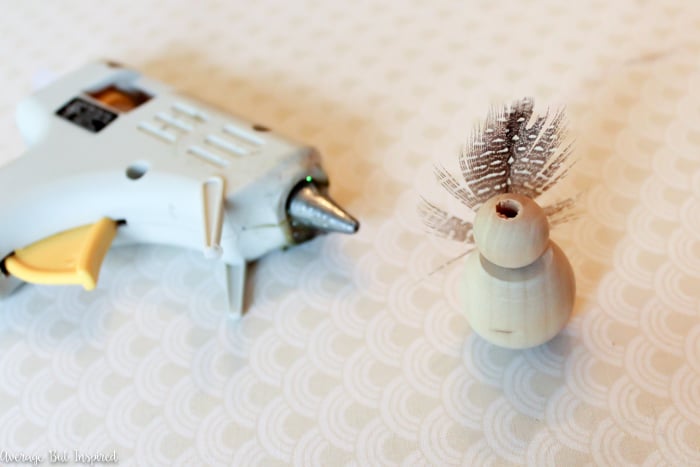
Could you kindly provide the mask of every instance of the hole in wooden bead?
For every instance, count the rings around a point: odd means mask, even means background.
[[[521,208],[521,204],[514,200],[507,199],[500,201],[496,204],[496,211],[499,217],[506,219],[510,219],[515,218],[518,214]]]

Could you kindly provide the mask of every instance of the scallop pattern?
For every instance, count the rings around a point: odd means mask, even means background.
[[[119,465],[344,465],[351,466],[498,465],[700,465],[700,61],[700,6],[686,0],[561,2],[553,0],[503,2],[434,0],[330,2],[311,0],[241,2],[69,1],[55,2],[0,0],[0,163],[7,163],[24,151],[14,123],[14,107],[34,87],[91,59],[107,57],[129,64],[196,97],[317,146],[323,154],[333,196],[363,221],[357,236],[327,236],[260,260],[254,269],[251,309],[235,324],[225,317],[222,272],[196,253],[152,244],[111,250],[106,260],[97,291],[88,293],[72,288],[24,287],[0,304],[0,447],[4,452],[46,456],[49,450],[118,453]],[[547,344],[525,351],[499,350],[475,336],[461,313],[458,289],[464,246],[428,236],[414,212],[420,196],[451,205],[429,171],[434,161],[451,165],[469,130],[491,105],[533,95],[538,105],[567,105],[578,162],[559,190],[580,194],[577,219],[552,231],[574,266],[578,284],[574,316],[563,332]]]

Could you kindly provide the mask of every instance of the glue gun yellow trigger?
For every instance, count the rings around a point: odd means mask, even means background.
[[[5,268],[9,274],[27,282],[38,284],[65,285],[82,285],[85,290],[93,290],[96,286],[100,268],[104,258],[116,234],[118,222],[104,217],[96,223],[75,228],[56,234],[16,251],[5,259],[4,264]]]

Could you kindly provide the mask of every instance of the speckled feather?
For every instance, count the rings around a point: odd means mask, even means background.
[[[457,200],[475,212],[485,201],[495,195],[509,192],[522,194],[535,199],[560,181],[566,174],[571,166],[571,144],[566,144],[567,134],[564,110],[559,110],[550,117],[550,113],[533,117],[534,101],[530,98],[525,98],[507,106],[492,109],[483,124],[478,125],[458,157],[461,181],[442,166],[435,166],[434,171],[437,181]],[[460,241],[473,242],[472,224],[449,213],[424,199],[419,209],[427,227],[438,235]],[[552,225],[556,225],[571,219],[570,212],[575,200],[570,198],[559,202],[543,207]]]

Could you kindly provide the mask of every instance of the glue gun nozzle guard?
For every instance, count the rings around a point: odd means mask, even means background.
[[[359,228],[359,222],[330,198],[319,190],[312,182],[303,185],[291,194],[288,206],[288,214],[293,224],[302,225],[323,232],[336,232],[350,234],[357,232]]]

